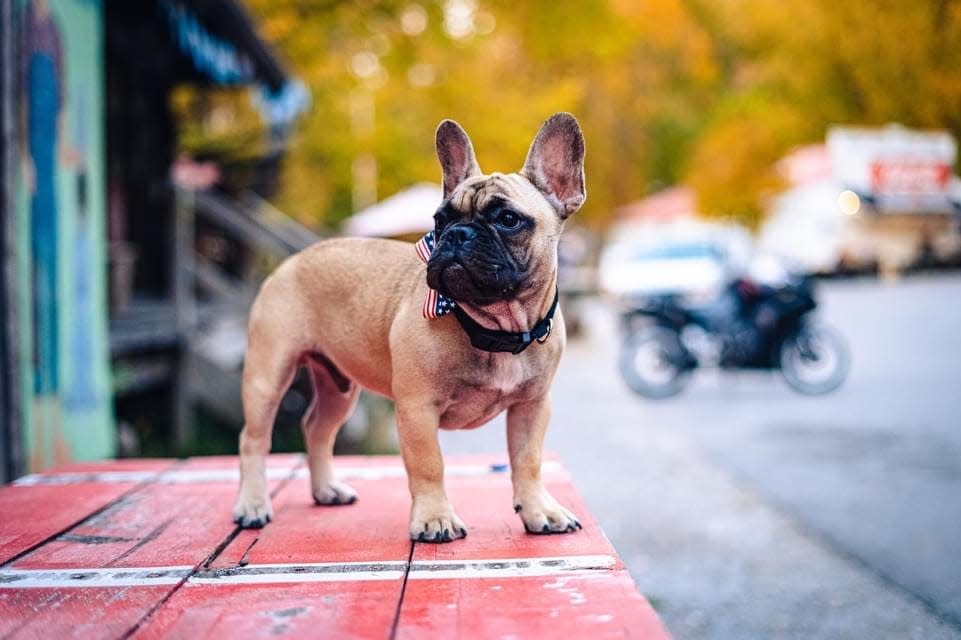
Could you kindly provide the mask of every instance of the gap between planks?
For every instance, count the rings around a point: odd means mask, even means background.
[[[391,625],[388,640],[395,640],[399,625],[401,613],[409,577],[415,549],[417,543],[411,540],[409,552],[397,605]]]

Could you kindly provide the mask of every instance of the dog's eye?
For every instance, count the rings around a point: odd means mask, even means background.
[[[521,222],[520,216],[512,211],[506,210],[498,214],[495,220],[496,224],[501,227],[507,229],[513,229],[519,226]]]
[[[442,229],[446,226],[447,222],[447,216],[441,212],[437,212],[434,216],[435,225],[437,229]]]

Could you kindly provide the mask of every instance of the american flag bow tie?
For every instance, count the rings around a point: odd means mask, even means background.
[[[455,301],[442,295],[435,289],[428,288],[428,293],[423,308],[423,317],[428,318],[434,318],[451,313],[456,305]],[[434,231],[430,231],[415,244],[415,250],[419,258],[426,264],[429,260],[434,247]]]

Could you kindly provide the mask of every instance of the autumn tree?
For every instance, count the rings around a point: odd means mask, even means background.
[[[961,4],[958,0],[842,2],[829,0],[789,3],[762,0],[585,0],[579,2],[486,0],[354,1],[332,0],[245,0],[264,36],[312,91],[313,106],[297,127],[287,154],[278,206],[306,222],[334,228],[368,198],[383,198],[413,183],[440,180],[432,144],[435,125],[445,116],[459,120],[473,137],[481,166],[487,170],[517,170],[541,120],[555,111],[570,110],[581,120],[587,141],[588,202],[578,220],[603,226],[615,207],[671,184],[688,183],[698,192],[702,213],[758,225],[765,197],[780,187],[771,166],[795,144],[821,141],[829,124],[882,124],[895,121],[911,126],[947,128],[961,135]],[[186,146],[210,144],[219,132],[245,149],[257,138],[258,119],[240,97],[229,92],[208,97],[209,104],[232,114],[223,133],[207,119],[183,132]]]

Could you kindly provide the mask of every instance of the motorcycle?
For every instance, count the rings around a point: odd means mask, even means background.
[[[792,389],[804,394],[825,394],[838,388],[847,376],[850,360],[846,342],[836,330],[813,320],[812,312],[817,308],[813,279],[793,276],[784,284],[777,286],[762,285],[745,278],[734,279],[714,304],[699,307],[685,303],[680,295],[672,294],[649,297],[626,312],[622,318],[626,332],[619,359],[620,373],[630,388],[639,395],[653,399],[672,397],[682,391],[696,369],[711,365],[726,369],[778,370]]]

